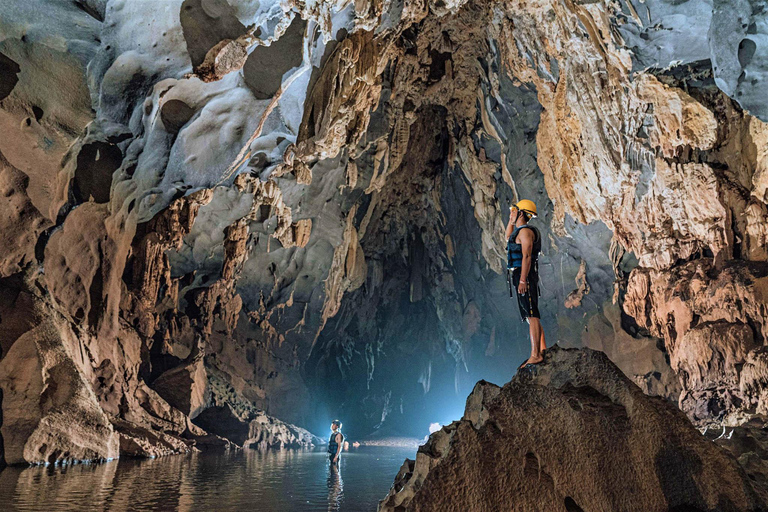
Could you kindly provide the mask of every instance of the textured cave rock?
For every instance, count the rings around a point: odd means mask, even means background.
[[[718,270],[711,259],[700,259],[675,268],[673,272],[635,271],[630,277],[625,306],[641,325],[666,340],[672,367],[680,376],[684,391],[680,398],[680,406],[693,420],[706,424],[716,420],[723,424],[737,425],[754,412],[766,414],[763,387],[766,371],[763,345],[766,334],[764,295],[768,289],[768,266],[763,262],[738,262]],[[695,291],[703,288],[711,291],[703,294]]]
[[[633,53],[633,62],[637,69],[657,68],[661,69],[681,64],[689,64],[704,60],[710,61],[719,88],[735,100],[746,110],[765,121],[768,114],[768,105],[762,91],[766,78],[767,55],[766,40],[766,5],[761,0],[689,0],[683,1],[665,0],[625,1],[621,1],[621,13],[618,17],[622,22],[618,27],[626,45]]]
[[[444,412],[441,404],[459,401],[478,379],[505,380],[527,351],[527,327],[519,321],[503,276],[505,218],[510,204],[523,196],[536,200],[544,243],[541,261],[543,321],[550,344],[601,349],[644,391],[677,402],[692,420],[705,425],[736,424],[763,410],[766,300],[760,270],[767,259],[768,150],[764,89],[764,23],[758,2],[559,2],[304,2],[197,0],[149,1],[3,2],[0,23],[0,228],[0,291],[3,296],[1,365],[13,369],[15,344],[35,326],[35,307],[52,317],[69,345],[63,353],[109,422],[100,445],[114,447],[114,432],[125,455],[157,455],[228,443],[197,425],[222,407],[243,421],[258,412],[310,429],[321,416],[353,419],[359,435],[420,434],[421,426],[405,421],[416,415],[427,424]],[[676,280],[706,266],[695,287],[674,290]],[[740,304],[738,313],[714,310],[711,296]],[[12,422],[4,386],[2,431]],[[742,13],[742,28],[729,16],[713,15],[728,8]],[[91,448],[81,456],[105,457],[106,448]]]
[[[0,274],[4,277],[16,274],[24,267],[35,261],[35,249],[38,238],[44,229],[50,226],[50,222],[35,208],[28,194],[29,182],[29,177],[13,166],[0,153],[0,184],[3,188],[2,201],[3,214],[0,218],[0,230],[2,234],[3,258],[0,264]]]
[[[406,460],[388,496],[380,502],[378,511],[455,510],[645,510],[761,510],[764,504],[735,458],[700,434],[674,406],[662,400],[644,395],[605,355],[595,351],[554,349],[548,352],[544,363],[531,370],[524,370],[502,388],[481,380],[468,398],[464,417],[433,434],[419,450],[415,461]]]
[[[87,378],[70,355],[77,342],[76,335],[63,319],[46,312],[38,297],[19,287],[15,297],[5,296],[3,302],[4,324],[18,325],[21,329],[2,329],[3,337],[16,334],[11,346],[3,345],[3,359],[0,363],[0,385],[3,391],[3,421],[0,431],[3,437],[4,459],[7,464],[30,463],[54,463],[84,460],[106,460],[118,457],[118,437],[107,415],[101,407]],[[10,300],[22,308],[8,307]]]
[[[220,436],[237,445],[243,447],[262,449],[277,448],[309,448],[323,444],[323,440],[304,429],[277,420],[266,415],[260,411],[244,416],[234,411],[228,404],[208,408],[195,418],[195,423],[201,427]]]
[[[752,418],[749,422],[733,428],[710,428],[704,429],[704,435],[729,452],[738,459],[739,463],[745,470],[748,476],[753,483],[756,490],[761,493],[763,501],[767,498],[766,493],[768,478],[768,432],[764,415]]]

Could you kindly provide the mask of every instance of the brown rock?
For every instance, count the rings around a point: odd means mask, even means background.
[[[67,217],[61,229],[52,234],[45,248],[45,283],[53,298],[62,311],[66,311],[75,323],[85,326],[89,325],[95,328],[102,315],[104,295],[104,277],[102,273],[102,261],[105,255],[109,256],[109,243],[104,222],[108,211],[107,205],[88,202],[73,210]]]
[[[709,424],[715,422],[734,425],[744,421],[752,411],[763,412],[762,389],[766,382],[763,376],[768,369],[758,340],[768,337],[768,324],[766,320],[766,298],[768,294],[768,266],[764,263],[733,262],[718,271],[712,259],[700,259],[677,267],[669,271],[637,269],[630,275],[623,309],[638,321],[639,325],[665,341],[673,370],[677,372],[684,392],[680,397],[680,406],[696,423]]]
[[[262,412],[258,412],[249,424],[249,437],[243,446],[248,447],[262,449],[305,448],[310,448],[315,445],[321,445],[323,441],[306,430],[302,428],[281,421],[271,417]]]
[[[29,463],[52,463],[91,460],[106,460],[118,457],[118,438],[107,416],[100,407],[88,381],[73,360],[69,351],[75,336],[62,319],[50,314],[40,314],[40,323],[19,337],[0,361],[0,387],[3,391],[2,400],[2,424],[0,428],[5,449],[5,461],[10,464]]]
[[[35,245],[40,234],[50,223],[35,207],[27,194],[28,176],[11,165],[0,152],[0,277],[5,277],[20,271],[28,264],[35,261]]]
[[[186,442],[176,436],[146,428],[120,420],[113,420],[113,425],[119,436],[120,454],[129,457],[154,458],[160,456],[187,453],[195,450],[190,442]]]
[[[193,419],[206,404],[208,399],[207,376],[203,361],[204,354],[201,340],[193,349],[189,356],[179,365],[165,372],[152,382],[152,388],[171,405]]]
[[[164,285],[169,292],[175,288],[170,277],[170,266],[166,252],[168,249],[180,247],[184,237],[191,229],[200,207],[209,203],[213,195],[211,190],[205,189],[175,200],[168,207],[146,223],[139,226],[132,244],[133,248],[129,286],[133,293],[126,301],[126,316],[133,319],[134,324],[143,336],[152,336],[157,326],[159,313],[156,309],[160,300],[159,291]],[[179,298],[175,297],[172,307]]]
[[[651,144],[661,147],[664,156],[673,157],[677,148],[686,145],[705,150],[711,149],[717,141],[717,122],[713,113],[681,89],[670,87],[651,75],[642,74],[638,77],[637,86],[637,93],[640,100],[653,104],[653,113],[655,120],[655,129],[651,131]]]
[[[220,42],[208,51],[203,62],[196,70],[197,75],[202,81],[209,82],[219,80],[225,75],[233,71],[241,69],[245,63],[248,56],[248,45],[250,37],[246,36],[235,40],[224,40]]]
[[[586,271],[586,261],[582,260],[575,280],[577,285],[577,288],[567,295],[565,302],[565,307],[571,309],[581,306],[584,296],[588,294],[590,291],[589,283],[587,282]]]
[[[697,432],[680,412],[664,401],[645,396],[604,354],[587,349],[571,350],[552,348],[542,364],[520,373],[502,389],[480,381],[468,399],[465,417],[433,434],[425,445],[420,447],[415,461],[404,464],[389,495],[380,503],[378,511],[508,510],[525,511],[558,510],[622,510],[626,511],[709,510],[760,510],[763,505],[737,461]]]
[[[262,411],[256,411],[246,416],[237,413],[227,404],[211,407],[199,414],[194,420],[195,424],[207,431],[222,437],[239,446],[262,449],[275,448],[306,448],[321,444],[323,441],[306,430],[270,417]]]

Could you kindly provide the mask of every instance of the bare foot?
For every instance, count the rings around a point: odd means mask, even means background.
[[[543,361],[543,357],[540,353],[538,356],[532,356],[527,360],[526,365],[533,364],[537,364],[542,362]]]

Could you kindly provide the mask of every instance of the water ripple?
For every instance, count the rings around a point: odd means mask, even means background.
[[[24,511],[70,511],[93,510],[146,511],[216,511],[220,510],[278,512],[317,511],[340,512],[375,511],[378,500],[385,496],[405,457],[415,457],[415,448],[365,446],[344,454],[338,471],[330,469],[325,452],[317,451],[289,450],[265,452],[250,450],[165,457],[153,460],[124,460],[104,464],[57,467],[7,468],[0,473],[0,501],[3,510]]]

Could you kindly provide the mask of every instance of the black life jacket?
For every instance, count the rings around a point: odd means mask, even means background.
[[[541,250],[541,235],[539,231],[536,227],[525,224],[514,229],[508,240],[507,250],[508,262],[508,268],[522,268],[523,252],[522,245],[515,242],[517,236],[522,229],[531,229],[534,233],[534,240],[531,255],[532,260],[531,265],[532,271],[536,272],[538,268],[538,257]]]
[[[344,436],[340,431],[336,431],[331,434],[328,445],[328,453],[333,453],[335,454],[338,450],[339,443],[336,442],[336,436],[339,435],[341,436],[341,442],[343,445]]]

